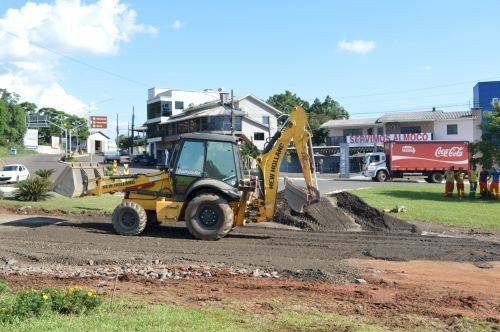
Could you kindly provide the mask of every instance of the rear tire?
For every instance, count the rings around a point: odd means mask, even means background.
[[[113,212],[112,217],[112,223],[115,230],[118,234],[128,236],[132,236],[137,235],[143,232],[146,226],[147,220],[147,216],[145,210],[139,204],[132,202],[127,201],[117,206]]]
[[[429,177],[429,181],[432,183],[441,183],[443,179],[443,174],[439,172],[433,172],[435,173],[431,173]]]
[[[376,177],[379,182],[383,182],[387,181],[388,177],[386,172],[384,171],[378,171]]]
[[[185,212],[185,220],[188,230],[197,239],[214,241],[226,236],[231,231],[234,220],[234,216],[233,211],[226,200],[215,194],[202,194],[192,199],[189,203]]]

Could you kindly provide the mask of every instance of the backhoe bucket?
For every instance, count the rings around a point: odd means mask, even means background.
[[[288,204],[292,210],[299,213],[303,213],[306,207],[320,200],[320,196],[319,192],[316,188],[312,187],[307,188],[295,186],[292,181],[285,177],[285,198]]]
[[[72,164],[64,169],[54,183],[53,191],[66,197],[78,197],[83,196],[87,192],[89,183],[89,178],[93,178],[102,177],[98,169],[98,164],[83,164]]]

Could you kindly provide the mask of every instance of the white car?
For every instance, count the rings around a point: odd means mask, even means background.
[[[7,165],[0,167],[0,183],[16,183],[20,181],[28,179],[30,176],[29,170],[24,165],[20,164],[10,164],[12,165]]]

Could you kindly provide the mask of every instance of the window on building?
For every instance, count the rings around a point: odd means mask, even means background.
[[[262,132],[254,132],[254,140],[259,141],[260,141],[264,140],[265,134]]]
[[[147,118],[150,119],[159,118],[161,115],[161,103],[160,101],[148,104],[147,105]]]
[[[362,129],[360,128],[352,128],[348,129],[343,129],[343,136],[345,137],[347,136],[362,135]]]
[[[367,135],[373,135],[373,128],[368,128],[367,131]]]
[[[165,117],[173,115],[172,114],[172,102],[170,101],[162,101],[161,104],[161,116]]]
[[[458,125],[456,124],[448,124],[447,127],[447,135],[457,135],[458,133]]]
[[[262,123],[266,125],[269,125],[270,123],[270,117],[268,116],[262,116]]]
[[[176,101],[175,104],[175,109],[184,109],[184,102],[182,101]]]
[[[378,127],[377,130],[377,135],[384,135],[384,128],[382,127]]]
[[[406,127],[400,127],[400,133],[403,134],[410,134],[421,133],[421,127],[419,126],[410,126]]]

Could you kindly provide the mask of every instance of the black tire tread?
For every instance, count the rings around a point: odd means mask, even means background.
[[[146,226],[147,222],[147,216],[146,212],[143,207],[136,203],[127,201],[118,205],[114,210],[112,216],[112,223],[113,227],[118,234],[128,236],[132,236],[141,234],[144,230]],[[139,222],[136,228],[132,230],[128,230],[123,228],[120,221],[119,216],[120,218],[120,213],[122,209],[131,209],[135,211],[138,216]]]
[[[185,218],[186,225],[189,231],[196,239],[214,241],[226,236],[232,229],[234,221],[234,213],[227,201],[218,195],[214,194],[202,194],[195,197],[189,202],[185,212]],[[220,226],[213,230],[200,232],[198,229],[199,225],[196,224],[196,220],[193,218],[196,214],[198,206],[203,203],[206,203],[207,201],[217,205],[217,206],[221,211],[224,217],[224,221]]]

